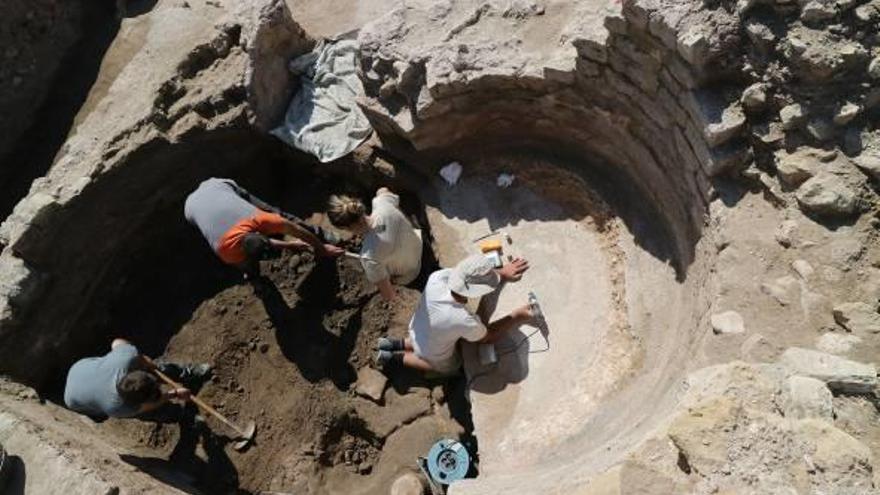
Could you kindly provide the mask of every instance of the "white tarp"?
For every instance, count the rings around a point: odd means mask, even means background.
[[[293,98],[281,125],[270,132],[288,144],[315,156],[322,162],[328,162],[344,156],[353,150],[371,134],[372,130],[368,120],[356,103],[356,99],[363,94],[363,88],[356,70],[357,43],[353,40],[320,41],[313,51],[291,61],[289,68],[296,75],[300,76],[301,88]]]

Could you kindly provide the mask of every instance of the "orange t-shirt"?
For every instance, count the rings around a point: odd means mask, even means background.
[[[218,256],[226,263],[236,265],[246,261],[246,256],[242,246],[242,241],[245,235],[251,233],[260,233],[266,235],[281,234],[285,232],[287,223],[280,215],[259,210],[255,215],[237,222],[234,226],[224,233],[220,240],[217,250]]]

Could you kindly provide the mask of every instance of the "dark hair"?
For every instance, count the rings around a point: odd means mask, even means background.
[[[361,200],[346,195],[334,195],[330,197],[327,214],[331,223],[336,227],[341,228],[346,228],[355,224],[363,218],[366,213],[366,208]]]
[[[257,233],[247,233],[242,240],[242,248],[248,260],[257,261],[264,259],[270,249],[270,244],[269,240],[265,235]]]
[[[128,371],[117,384],[117,391],[127,405],[138,405],[158,400],[161,396],[161,390],[157,378],[152,374],[148,372],[140,370]]]

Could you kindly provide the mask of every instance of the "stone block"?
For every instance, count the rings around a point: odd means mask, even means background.
[[[370,399],[376,402],[380,402],[382,400],[386,384],[388,380],[386,376],[380,372],[370,367],[364,367],[359,370],[355,390],[357,394]]]
[[[783,387],[782,404],[784,415],[788,418],[797,419],[814,418],[832,420],[833,416],[832,396],[831,392],[824,382],[815,378],[800,376],[792,376],[787,378]]]
[[[744,322],[742,317],[737,311],[727,311],[711,315],[710,320],[713,331],[716,334],[737,334],[745,332]]]
[[[821,171],[805,182],[799,187],[796,193],[796,197],[799,205],[803,211],[827,217],[844,217],[853,215],[859,207],[857,191],[837,175],[825,171]]]
[[[790,188],[795,188],[811,178],[822,168],[820,160],[812,148],[802,148],[790,154],[784,150],[780,150],[775,153],[775,162],[776,174],[780,181],[786,186]]]
[[[877,312],[877,308],[863,302],[849,302],[836,305],[833,309],[833,315],[834,319],[837,323],[853,333],[858,333],[862,334],[866,333],[875,334],[880,333],[880,313]]]
[[[874,365],[860,363],[818,351],[800,348],[788,348],[780,358],[780,364],[788,368],[793,374],[811,377],[825,382],[832,391],[848,393],[871,393],[877,385],[877,372]]]
[[[791,130],[799,128],[805,124],[806,120],[806,113],[802,105],[795,103],[785,106],[780,110],[779,114],[782,125],[785,130]]]

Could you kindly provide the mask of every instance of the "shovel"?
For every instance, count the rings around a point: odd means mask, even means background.
[[[228,427],[237,433],[236,441],[233,445],[233,448],[238,451],[242,450],[249,445],[253,438],[256,429],[256,425],[254,421],[249,421],[244,428],[239,427],[209,405],[194,395],[190,395],[190,400],[204,411],[214,416]],[[169,385],[175,388],[185,388],[157,369],[152,361],[148,359],[148,362],[154,366],[153,371],[165,382]]]

